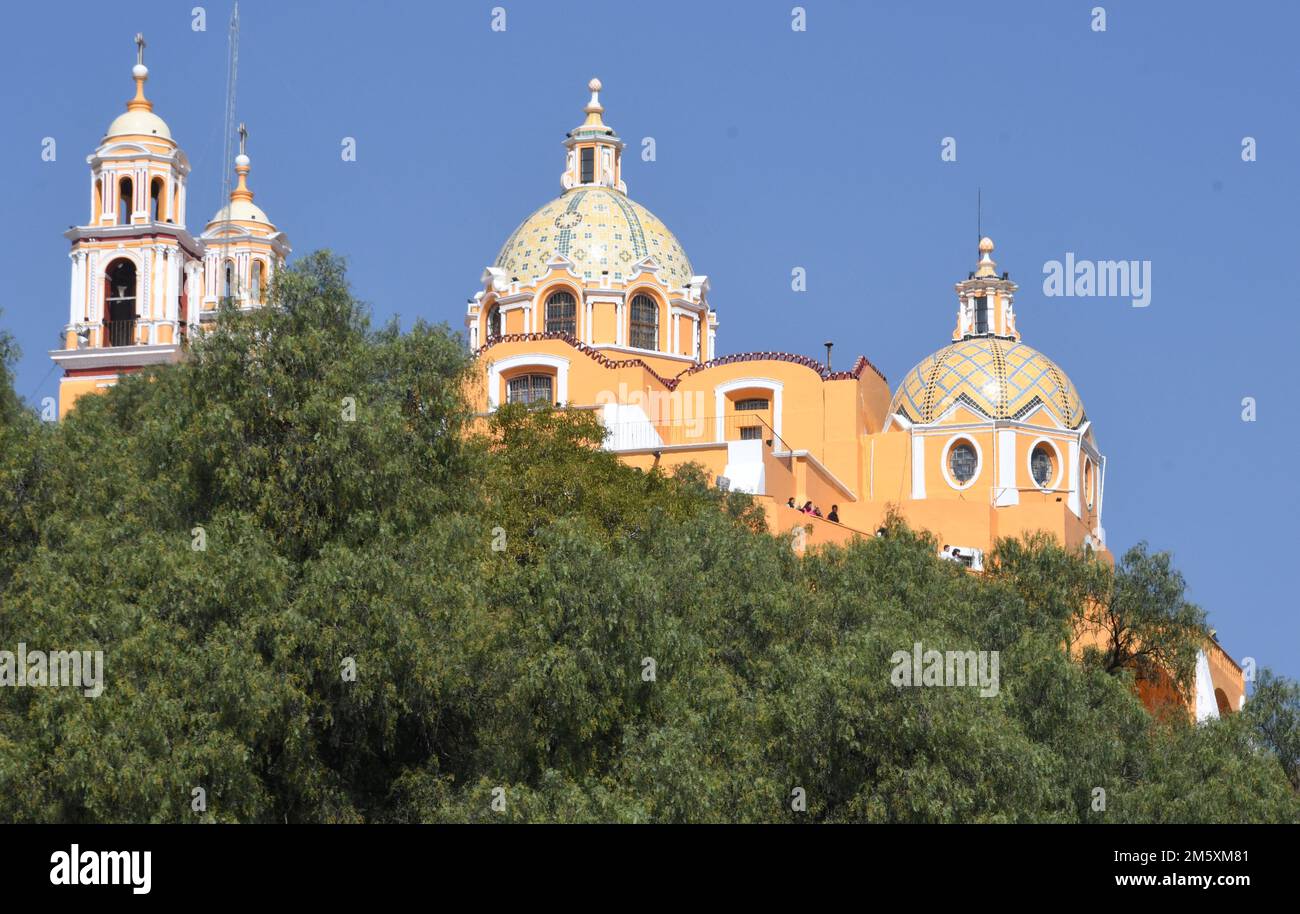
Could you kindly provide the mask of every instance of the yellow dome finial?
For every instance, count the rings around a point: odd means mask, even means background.
[[[591,98],[583,110],[588,114],[583,127],[598,126],[605,126],[602,119],[604,109],[599,100],[599,93],[602,88],[602,82],[597,78],[592,78],[587,85],[592,94]]]
[[[251,161],[246,153],[246,143],[248,135],[248,131],[244,123],[240,123],[238,130],[239,136],[239,153],[235,160],[235,169],[238,176],[238,183],[236,187],[231,193],[231,201],[241,200],[252,201],[255,195],[247,185],[247,177],[250,171]]]
[[[981,256],[975,274],[976,278],[982,278],[989,277],[996,278],[996,263],[991,257],[991,253],[994,249],[994,243],[991,238],[986,236],[980,239],[978,247]]]
[[[137,62],[132,71],[136,86],[136,93],[134,98],[128,102],[127,108],[132,111],[141,110],[152,111],[152,102],[145,97],[144,84],[148,77],[148,69],[144,63],[144,50],[147,44],[141,32],[136,34],[134,41],[137,47]]]

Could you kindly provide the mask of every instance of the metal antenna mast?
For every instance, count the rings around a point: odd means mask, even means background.
[[[221,170],[222,178],[220,205],[224,210],[226,218],[223,223],[222,255],[217,282],[220,291],[225,277],[225,267],[232,229],[230,204],[232,155],[235,129],[236,95],[239,37],[239,3],[235,0],[228,32],[228,62],[225,113],[223,127],[224,146]],[[233,299],[235,292],[232,281],[231,288],[225,289],[225,294]]]

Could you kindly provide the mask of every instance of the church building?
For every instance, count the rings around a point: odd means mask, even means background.
[[[290,252],[288,240],[255,203],[247,182],[251,164],[246,149],[247,131],[240,125],[240,151],[234,162],[238,181],[229,198],[196,238],[186,226],[190,162],[144,92],[149,71],[144,62],[145,39],[137,35],[137,61],[132,70],[136,92],[87,160],[90,170],[86,223],[69,229],[71,272],[68,320],[63,329],[63,348],[49,352],[62,371],[58,411],[65,416],[79,396],[111,387],[119,377],[148,365],[178,361],[188,336],[214,319],[220,304],[247,309],[263,305],[273,276]]]
[[[1102,520],[1107,463],[1080,392],[1060,365],[1022,340],[1014,304],[1017,285],[994,259],[994,241],[980,238],[974,269],[957,282],[953,330],[936,351],[920,360],[894,388],[864,355],[841,371],[808,356],[773,350],[720,355],[720,316],[710,299],[710,285],[663,222],[627,194],[622,141],[604,121],[600,81],[592,80],[584,120],[565,137],[561,194],[524,218],[486,268],[464,314],[465,332],[478,366],[469,396],[480,415],[513,402],[597,411],[606,429],[605,447],[641,469],[702,464],[720,487],[750,493],[767,513],[770,530],[795,536],[799,548],[874,535],[892,511],[937,537],[944,557],[977,571],[996,540],[1044,530],[1062,544],[1112,561]],[[287,238],[253,202],[246,131],[241,124],[234,190],[197,236],[186,225],[190,162],[146,95],[145,41],[138,35],[133,95],[91,155],[86,222],[69,230],[71,287],[62,348],[49,353],[61,369],[59,416],[65,416],[80,396],[110,388],[124,374],[183,359],[188,338],[214,323],[219,307],[250,309],[265,305],[272,280],[291,252]],[[1198,719],[1240,709],[1246,696],[1241,668],[1210,638],[1200,654],[1190,709]]]
[[[465,311],[466,334],[479,363],[473,396],[484,414],[507,402],[535,403],[598,411],[607,430],[605,446],[633,467],[670,469],[688,462],[704,465],[719,486],[752,494],[765,510],[772,530],[792,533],[800,544],[836,543],[874,534],[892,510],[944,542],[943,555],[977,570],[997,539],[1045,530],[1067,547],[1090,551],[1111,562],[1103,519],[1106,461],[1079,390],[1061,366],[1023,341],[1014,305],[1017,285],[994,259],[994,242],[982,237],[972,271],[955,284],[955,317],[950,339],[911,368],[895,388],[864,355],[840,371],[804,355],[778,351],[719,354],[720,317],[710,300],[710,285],[663,222],[627,195],[622,142],[603,117],[599,80],[592,80],[583,122],[566,135],[561,195],[533,212],[509,235]],[[1240,708],[1245,696],[1241,668],[1211,639],[1199,659],[1195,714],[1202,717]]]

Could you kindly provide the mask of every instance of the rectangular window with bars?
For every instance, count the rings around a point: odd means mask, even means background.
[[[769,400],[762,398],[749,398],[736,401],[735,408],[738,411],[755,411],[764,410],[769,407]]]
[[[553,402],[552,397],[552,378],[548,375],[524,375],[510,379],[507,383],[507,403],[535,403],[541,405],[549,405]]]
[[[762,426],[743,426],[739,429],[740,433],[740,440],[762,440]]]

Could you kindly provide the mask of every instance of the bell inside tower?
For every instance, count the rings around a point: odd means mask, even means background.
[[[106,309],[105,318],[106,346],[133,346],[136,317],[136,286],[137,278],[135,265],[130,260],[120,259],[110,264],[106,272]]]

